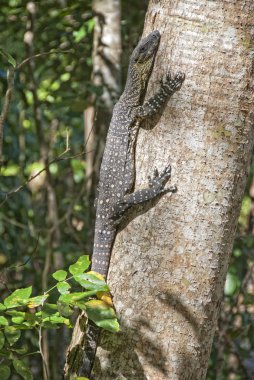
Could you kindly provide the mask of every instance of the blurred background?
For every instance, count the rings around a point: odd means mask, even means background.
[[[16,288],[26,287],[32,284],[36,295],[51,286],[50,274],[57,269],[64,268],[76,260],[80,254],[91,254],[93,235],[94,211],[93,204],[95,196],[98,171],[106,133],[113,106],[122,90],[126,75],[129,57],[142,32],[148,1],[106,0],[87,1],[49,0],[35,2],[18,0],[2,0],[0,16],[0,69],[1,109],[3,108],[7,84],[7,71],[12,68],[12,57],[21,67],[15,71],[14,87],[7,117],[4,124],[3,154],[1,158],[2,168],[0,174],[0,294],[2,299]],[[254,185],[252,164],[240,215],[235,242],[225,287],[225,295],[209,365],[208,380],[235,380],[254,379],[254,266]],[[44,333],[44,350],[49,362],[52,379],[60,379],[64,360],[64,349],[59,351],[59,341],[62,349],[69,342],[71,332],[66,327]],[[40,355],[26,355],[37,350],[38,338],[33,331],[27,330],[18,344],[27,351],[20,356],[24,357],[37,380],[43,378]],[[11,379],[20,379],[14,370]]]

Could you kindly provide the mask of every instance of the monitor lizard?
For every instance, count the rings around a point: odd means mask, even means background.
[[[160,33],[156,30],[151,33],[138,44],[131,55],[126,84],[125,88],[119,100],[115,105],[107,136],[105,148],[101,165],[99,178],[98,193],[96,201],[96,216],[93,253],[92,258],[92,270],[101,274],[106,278],[108,273],[111,252],[118,226],[125,212],[133,206],[150,200],[161,194],[176,191],[175,185],[168,188],[164,187],[171,174],[171,168],[169,164],[160,174],[156,169],[152,178],[149,177],[148,187],[132,192],[135,180],[135,148],[137,136],[141,121],[156,114],[175,91],[179,90],[185,78],[184,74],[178,73],[172,78],[168,72],[165,79],[161,81],[161,86],[156,94],[143,103],[144,97],[153,66],[160,39]]]

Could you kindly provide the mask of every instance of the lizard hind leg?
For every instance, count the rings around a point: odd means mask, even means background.
[[[153,199],[159,195],[164,193],[171,192],[176,192],[177,189],[175,185],[165,188],[165,185],[171,176],[171,167],[169,164],[160,174],[157,169],[154,170],[154,174],[152,178],[150,176],[149,179],[148,188],[141,189],[134,192],[130,194],[125,195],[123,200],[120,206],[122,211],[125,211],[134,205],[140,204]]]

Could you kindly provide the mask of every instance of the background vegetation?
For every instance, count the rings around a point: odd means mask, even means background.
[[[83,112],[91,95],[100,96],[102,89],[91,84],[93,28],[94,24],[91,1],[46,0],[35,3],[19,0],[2,1],[0,17],[0,47],[2,52],[7,52],[19,63],[24,62],[15,73],[15,87],[7,118],[4,125],[4,138],[2,164],[0,175],[0,291],[1,301],[14,290],[33,286],[34,297],[55,284],[50,275],[59,268],[64,269],[77,260],[80,255],[90,254],[92,245],[91,232],[93,228],[87,211],[92,207],[86,194],[86,144],[84,137]],[[241,380],[254,378],[254,327],[253,322],[254,302],[254,185],[252,164],[237,230],[237,235],[227,278],[224,301],[209,366],[208,380]],[[124,84],[129,54],[141,34],[147,5],[146,0],[138,1],[122,1],[122,39],[123,43],[122,74]],[[42,378],[41,357],[37,354],[27,355],[38,350],[38,335],[32,330],[27,330],[16,342],[20,351],[12,352],[12,341],[9,342],[9,352],[18,360],[22,359],[32,371],[35,379]],[[44,337],[50,350],[50,368],[52,379],[60,378],[64,360],[64,351],[59,350],[59,340],[62,348],[69,343],[70,331],[66,326],[50,331]],[[7,72],[12,66],[5,53],[0,58],[1,110],[3,106],[7,85]],[[12,379],[29,378],[15,367],[10,366]],[[0,364],[9,363],[5,353],[0,351]],[[30,181],[30,177],[44,168],[42,174]],[[25,58],[40,55],[26,62]]]

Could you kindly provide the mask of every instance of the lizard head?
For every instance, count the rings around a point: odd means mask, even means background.
[[[139,78],[145,86],[149,78],[150,74],[160,41],[160,35],[159,31],[155,30],[155,31],[151,32],[148,36],[141,40],[137,46],[134,50],[131,56],[130,65],[133,73],[137,79]]]

